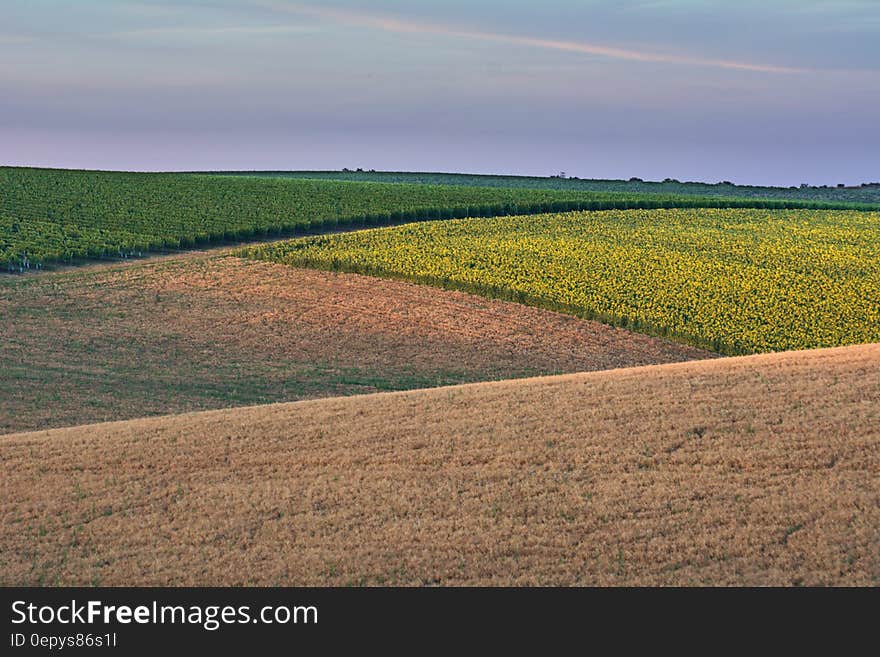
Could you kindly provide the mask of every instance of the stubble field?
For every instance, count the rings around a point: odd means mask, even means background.
[[[0,540],[0,584],[332,584],[563,584],[880,585],[880,345],[865,346],[753,356],[407,392],[390,393],[200,413],[5,436],[0,442],[3,500]]]
[[[709,357],[707,352],[546,311],[460,293],[354,275],[312,271],[222,256],[199,254],[116,266],[100,266],[37,276],[0,278],[0,388],[0,433],[244,405],[587,370],[595,370]]]

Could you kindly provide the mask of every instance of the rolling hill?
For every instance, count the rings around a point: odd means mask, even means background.
[[[880,585],[880,344],[800,352],[790,352],[205,412],[11,435],[0,438],[3,495],[0,564],[1,584],[252,585],[697,584],[736,585]]]
[[[710,358],[709,352],[548,311],[462,293],[355,275],[313,271],[220,255],[193,252],[164,259],[89,266],[33,276],[0,277],[0,389],[0,433],[238,406],[550,374]]]

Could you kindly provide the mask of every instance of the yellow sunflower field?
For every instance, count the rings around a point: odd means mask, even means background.
[[[424,222],[358,232],[311,237],[246,249],[247,256],[295,265],[398,278],[543,306],[656,335],[667,336],[728,354],[737,354],[835,346],[880,341],[880,213],[848,211],[735,209],[670,209],[666,210],[618,210]]]

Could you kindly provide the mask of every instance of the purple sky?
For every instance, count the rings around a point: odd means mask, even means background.
[[[832,184],[880,180],[880,3],[873,0],[742,0],[738,3],[680,0],[646,2],[596,1],[336,1],[308,4],[276,0],[136,2],[121,0],[4,0],[0,43],[0,164],[142,170],[363,168],[547,175],[562,170],[581,177],[705,180],[765,184]]]

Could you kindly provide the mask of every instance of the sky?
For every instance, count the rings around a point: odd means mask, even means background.
[[[534,175],[566,174],[587,178],[675,179],[774,185],[861,183],[880,179],[880,0],[579,0],[403,0],[295,2],[284,0],[193,0],[187,1],[71,0],[0,0],[0,164],[126,170],[271,170],[365,168],[400,171],[448,171]]]

